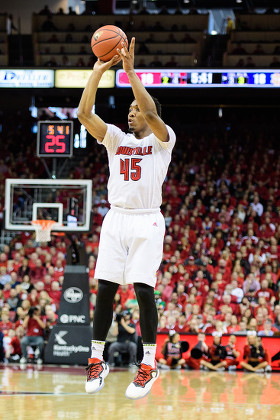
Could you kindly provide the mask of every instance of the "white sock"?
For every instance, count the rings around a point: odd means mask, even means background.
[[[105,343],[105,341],[101,341],[93,340],[91,342],[91,358],[96,358],[100,360],[103,360],[103,354]]]
[[[142,363],[150,366],[153,368],[155,368],[155,362],[156,348],[156,344],[143,344],[144,356],[142,362]]]

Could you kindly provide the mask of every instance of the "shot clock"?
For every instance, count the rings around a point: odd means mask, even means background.
[[[71,157],[73,153],[73,121],[38,121],[37,148],[37,157]]]

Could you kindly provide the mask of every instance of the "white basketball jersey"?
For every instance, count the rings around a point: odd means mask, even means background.
[[[114,206],[130,209],[151,209],[160,207],[162,200],[162,185],[166,176],[176,138],[174,131],[168,125],[169,141],[165,142],[160,141],[153,133],[142,139],[138,139],[132,134],[127,134],[117,127],[113,125],[107,124],[107,131],[102,143],[106,147],[108,155],[110,174],[108,184],[108,199],[110,204]]]

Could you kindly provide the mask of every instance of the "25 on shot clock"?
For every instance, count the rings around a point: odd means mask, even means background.
[[[37,156],[42,157],[71,157],[73,153],[73,121],[38,121],[37,148]]]

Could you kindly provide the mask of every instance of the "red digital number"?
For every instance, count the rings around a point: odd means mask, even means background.
[[[45,151],[48,153],[54,153],[54,149],[49,148],[55,145],[56,137],[55,135],[47,135],[46,138],[52,140],[48,142],[46,142],[45,147]]]
[[[65,136],[63,135],[56,135],[58,136],[52,135],[47,135],[46,138],[52,140],[45,143],[45,149],[46,153],[65,153],[66,147],[65,143],[59,140],[61,140],[65,138]],[[56,151],[51,147],[55,146],[59,147],[56,150]]]
[[[131,180],[136,181],[138,181],[141,177],[141,166],[138,164],[140,163],[142,159],[133,158],[130,160],[131,159],[126,159],[124,160],[120,159],[120,174],[124,174],[124,180],[127,181],[129,180],[129,171]],[[129,168],[129,165],[131,165],[131,168]]]
[[[66,147],[65,142],[61,142],[59,141],[65,138],[65,136],[63,135],[57,135],[56,138],[56,145],[61,148],[56,150],[57,153],[64,153],[66,149]]]

